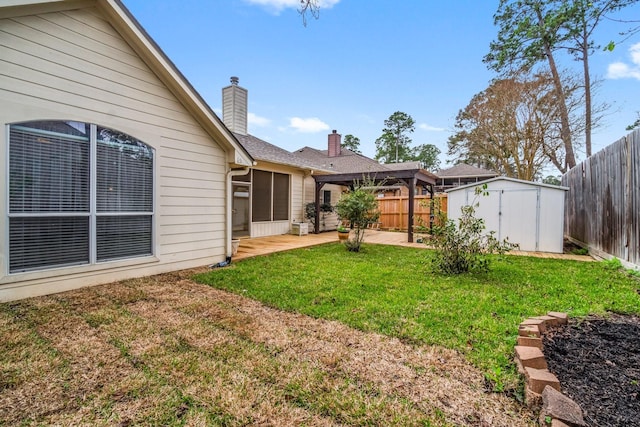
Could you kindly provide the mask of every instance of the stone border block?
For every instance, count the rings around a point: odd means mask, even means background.
[[[540,333],[544,333],[546,330],[546,325],[545,320],[536,318],[529,318],[520,323],[520,326],[537,326],[540,332]]]
[[[541,350],[541,349],[535,347],[521,346],[515,346],[516,356],[524,368],[547,369],[547,365],[545,357]]]
[[[560,325],[566,325],[568,322],[568,317],[567,313],[551,311],[547,313],[547,315],[558,319]]]
[[[539,348],[541,350],[543,350],[543,346],[542,339],[537,337],[519,336],[517,338],[517,345],[519,346],[523,346]]]
[[[541,333],[537,325],[522,325],[522,323],[519,327],[518,332],[519,336],[532,337],[536,337],[540,338],[541,337]]]

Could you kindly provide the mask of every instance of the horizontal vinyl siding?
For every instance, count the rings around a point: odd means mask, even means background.
[[[114,263],[111,269],[104,265],[72,268],[67,271],[41,272],[25,276],[0,277],[0,283],[21,282],[19,286],[34,285],[32,290],[24,289],[13,294],[27,295],[50,292],[137,276],[208,264],[225,258],[225,192],[226,154],[112,27],[96,8],[0,20],[0,112],[1,124],[33,120],[74,120],[94,123],[128,133],[155,148],[156,186],[156,259],[131,263]],[[0,138],[0,174],[6,177],[5,138],[4,131]],[[0,301],[8,299],[12,285],[0,286]],[[6,197],[2,197],[0,204],[2,215],[6,215]],[[0,223],[4,231],[6,224],[4,218]]]

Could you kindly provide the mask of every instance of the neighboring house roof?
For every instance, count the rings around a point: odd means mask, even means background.
[[[328,157],[328,150],[319,150],[309,147],[304,147],[293,152],[299,156],[306,159],[311,162],[319,165],[324,169],[333,171],[339,173],[352,173],[369,172],[390,170],[385,166],[372,159],[342,147],[340,156]]]
[[[396,170],[417,169],[422,169],[422,165],[420,161],[408,161],[406,162],[394,163],[390,163],[384,164],[385,167],[392,170]]]
[[[188,81],[123,4],[121,0],[89,0],[82,2],[75,0],[7,0],[0,7],[0,16],[18,16],[26,14],[32,14],[43,11],[47,12],[60,11],[95,5],[102,11],[109,22],[137,53],[140,57],[192,115],[209,135],[228,153],[227,162],[245,166],[253,165],[253,158],[242,146]]]
[[[450,168],[440,170],[435,173],[439,178],[452,178],[475,177],[495,177],[499,175],[498,173],[463,163],[460,163]]]
[[[255,160],[312,170],[323,170],[322,164],[317,164],[303,157],[285,150],[252,135],[243,135],[235,132],[234,135],[242,145],[251,155]]]

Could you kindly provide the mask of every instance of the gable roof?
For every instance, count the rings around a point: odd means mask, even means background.
[[[120,0],[4,0],[0,6],[0,18],[14,16],[20,16],[90,7],[96,7],[103,13],[105,18],[146,64],[166,86],[185,108],[203,128],[227,153],[227,161],[236,165],[249,166],[253,164],[253,158],[226,127],[209,106],[172,62],[127,9]]]
[[[242,145],[251,155],[255,160],[301,168],[303,169],[331,172],[319,164],[317,164],[295,153],[287,151],[268,142],[249,134],[245,135],[244,134],[234,133],[234,135]]]
[[[309,147],[305,147],[294,151],[297,155],[323,167],[325,169],[340,173],[355,173],[383,171],[390,169],[374,160],[365,156],[344,148],[341,149],[341,155],[333,157],[328,157],[328,150],[319,150]]]
[[[495,172],[470,165],[464,163],[460,163],[450,168],[440,170],[435,173],[439,178],[451,178],[474,177],[497,177],[499,174]]]

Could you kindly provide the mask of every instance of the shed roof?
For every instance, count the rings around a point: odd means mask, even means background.
[[[540,187],[549,188],[555,190],[568,191],[569,187],[558,186],[537,182],[523,180],[507,177],[497,177],[479,182],[457,187],[450,189],[444,191],[448,193],[461,190],[469,188],[481,186],[495,182],[504,181],[517,183],[535,187]]]

